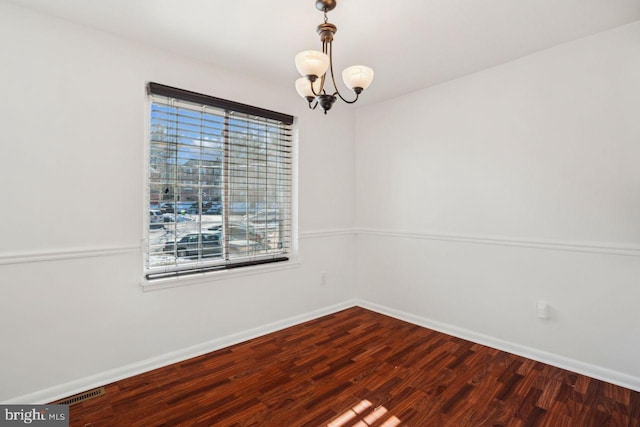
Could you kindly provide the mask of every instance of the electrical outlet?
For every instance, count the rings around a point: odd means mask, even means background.
[[[323,286],[327,285],[327,273],[324,271],[321,272],[321,277],[320,282],[321,286]]]
[[[536,305],[536,309],[537,317],[544,320],[548,320],[550,316],[550,308],[547,302],[540,300],[538,300]]]

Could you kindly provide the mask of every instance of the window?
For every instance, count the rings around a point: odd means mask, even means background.
[[[149,82],[150,108],[150,133],[148,164],[148,197],[150,213],[145,259],[147,280],[288,260],[291,248],[292,154],[292,116]]]

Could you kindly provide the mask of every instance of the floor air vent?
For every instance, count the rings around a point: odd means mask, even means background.
[[[80,403],[85,401],[105,394],[105,390],[104,387],[100,387],[81,393],[77,394],[61,400],[52,403],[58,404],[67,405],[72,405]]]

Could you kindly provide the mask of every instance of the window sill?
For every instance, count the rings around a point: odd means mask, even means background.
[[[225,280],[240,277],[261,274],[290,269],[297,268],[301,265],[300,259],[289,259],[291,260],[276,263],[226,270],[194,274],[189,276],[175,277],[163,279],[148,280],[143,278],[141,281],[140,286],[144,292],[154,291],[164,289],[206,283],[221,280]]]

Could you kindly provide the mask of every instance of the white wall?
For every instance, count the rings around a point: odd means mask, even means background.
[[[278,87],[0,2],[0,78],[2,139],[0,143],[0,178],[4,185],[0,231],[0,401],[44,401],[161,364],[351,304],[356,294],[370,307],[474,339],[581,369],[640,389],[640,341],[637,337],[640,265],[640,174],[636,165],[640,152],[638,23],[546,51],[474,75],[360,110],[355,118],[346,107],[331,116],[331,127],[319,111],[309,112],[290,86]],[[143,232],[143,168],[145,85],[150,80],[299,116],[299,192],[300,264],[290,269],[144,293],[138,286],[142,267],[139,245]],[[534,303],[540,297],[552,304],[552,318],[546,322],[535,318]],[[328,272],[328,286],[319,286],[321,270]],[[359,232],[356,242],[350,232],[356,219]]]
[[[450,82],[357,110],[356,121],[358,294],[373,307],[406,318],[640,389],[640,308],[640,118],[640,21],[560,46]],[[536,319],[535,305],[539,298],[551,305],[551,320]]]
[[[0,82],[1,104],[0,180],[3,184],[0,235],[0,400],[46,400],[84,388],[88,385],[178,358],[336,308],[355,296],[354,241],[350,233],[354,223],[353,113],[348,108],[333,116],[330,129],[321,113],[308,111],[291,86],[278,87],[179,56],[151,49],[93,30],[0,2]],[[144,293],[139,286],[142,269],[140,241],[143,235],[143,162],[146,103],[145,85],[149,80],[296,115],[299,119],[299,186],[300,264],[290,269]],[[327,271],[328,284],[320,287],[320,271]]]

